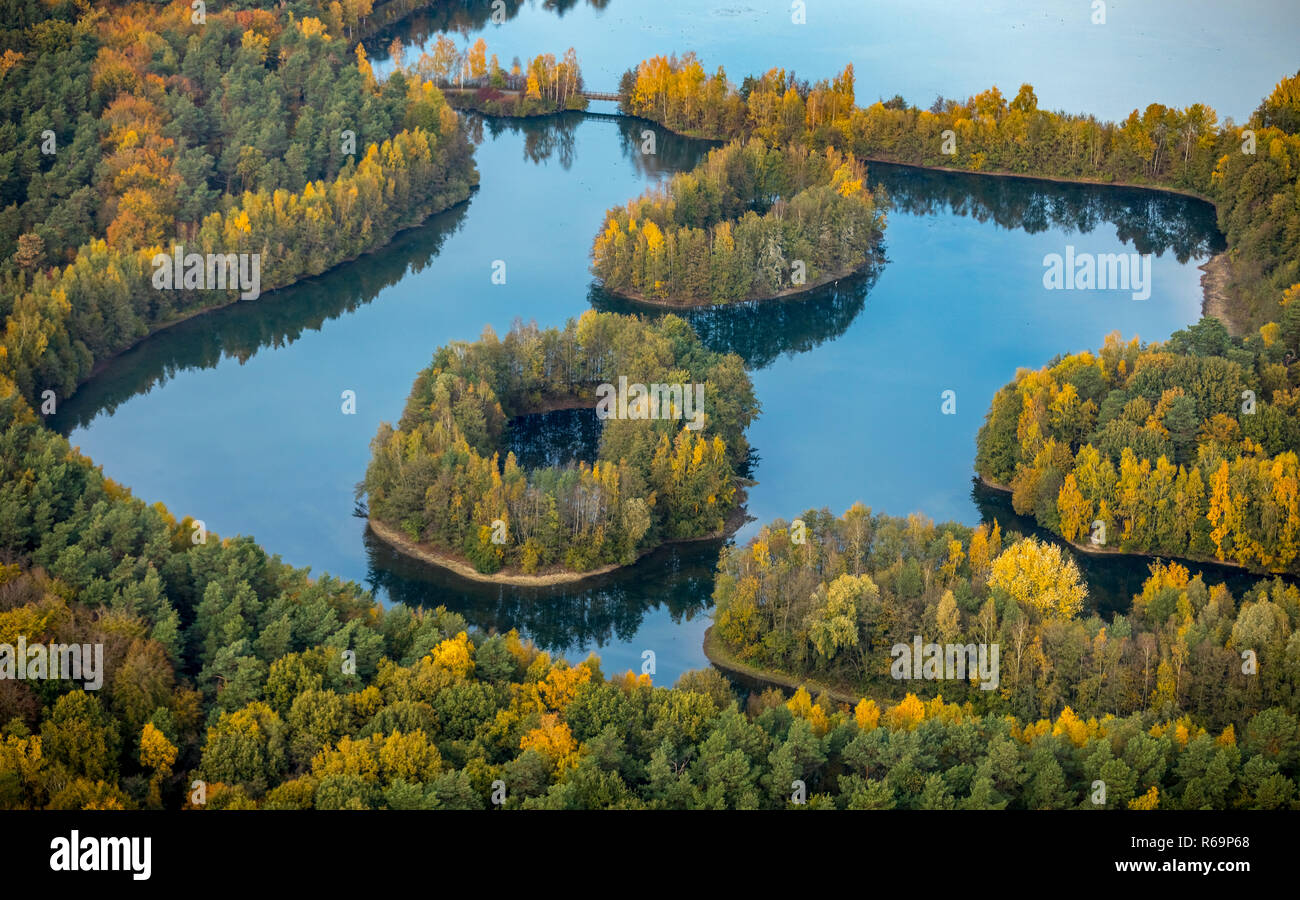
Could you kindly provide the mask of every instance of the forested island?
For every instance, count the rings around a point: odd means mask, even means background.
[[[384,423],[372,444],[373,457],[361,487],[378,534],[404,551],[468,575],[478,573],[519,583],[572,579],[626,564],[666,541],[718,536],[734,525],[738,502],[737,471],[749,454],[744,432],[760,409],[739,357],[708,352],[682,319],[670,316],[653,323],[634,317],[589,311],[560,329],[518,325],[499,340],[489,328],[477,343],[454,343],[437,351],[430,366],[418,375],[396,430]],[[520,468],[512,452],[500,459],[500,437],[508,419],[539,411],[583,407],[605,412],[597,460],[531,471]]]
[[[866,187],[866,170],[855,160],[828,147],[823,153],[798,146],[770,147],[755,139],[746,142],[734,141],[714,151],[691,172],[673,176],[666,185],[609,212],[593,247],[593,270],[609,293],[645,301],[684,306],[769,298],[808,290],[857,271],[877,259],[884,226],[881,199]]]

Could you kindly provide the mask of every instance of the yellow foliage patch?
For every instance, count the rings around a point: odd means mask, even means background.
[[[469,642],[466,632],[462,631],[454,638],[443,641],[432,650],[431,657],[435,665],[453,674],[459,678],[465,678],[474,668]]]

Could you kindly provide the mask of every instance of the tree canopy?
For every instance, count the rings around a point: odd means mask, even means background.
[[[866,170],[857,161],[830,148],[817,152],[793,146],[776,150],[755,139],[745,142],[735,141],[711,152],[693,171],[673,176],[665,185],[609,212],[593,246],[593,271],[612,293],[685,305],[732,302],[806,290],[859,269],[876,259],[884,228],[883,201],[866,187]]]
[[[515,567],[530,575],[556,567],[579,572],[604,565],[626,563],[665,540],[698,537],[722,532],[738,503],[737,470],[749,453],[743,432],[759,412],[750,381],[738,357],[707,351],[683,320],[670,316],[654,322],[608,313],[587,312],[561,329],[517,325],[501,340],[488,329],[477,343],[454,343],[436,351],[432,364],[418,375],[397,429],[384,423],[372,444],[373,456],[362,486],[372,517],[402,531],[411,540],[464,556],[480,573]],[[500,437],[508,419],[542,409],[586,406],[595,416],[597,385],[679,385],[672,410],[658,396],[658,418],[650,406],[637,417],[605,419],[596,460],[525,471],[510,451],[501,460]],[[702,384],[703,410],[687,410],[681,388],[692,393]]]

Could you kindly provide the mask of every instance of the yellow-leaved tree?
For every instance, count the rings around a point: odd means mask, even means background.
[[[145,724],[142,730],[140,742],[140,762],[146,768],[161,772],[169,772],[177,757],[177,748],[167,739],[163,733],[150,722]]]
[[[1071,471],[1066,476],[1058,495],[1057,505],[1060,518],[1062,535],[1069,541],[1075,541],[1089,534],[1093,512],[1092,504],[1080,491],[1075,474]]]
[[[925,704],[915,695],[909,692],[902,701],[887,711],[885,717],[887,724],[891,730],[914,730],[925,717]]]
[[[471,649],[466,632],[461,632],[454,638],[444,640],[431,651],[432,659],[436,666],[454,674],[458,678],[466,678],[474,667]]]
[[[1024,538],[1011,546],[994,560],[989,585],[994,588],[1003,590],[1020,605],[1034,609],[1047,618],[1072,618],[1081,610],[1087,592],[1075,562],[1063,553],[1060,547],[1034,538]]]
[[[880,711],[874,699],[861,699],[854,711],[854,719],[859,729],[863,731],[870,731],[877,727],[880,715]]]
[[[543,714],[539,726],[521,736],[520,749],[524,751],[535,750],[544,756],[560,771],[577,763],[577,744],[568,725],[560,720],[556,713]]]
[[[825,735],[830,729],[832,724],[828,715],[820,703],[814,703],[808,690],[801,685],[791,699],[785,705],[795,716],[808,720],[814,733],[819,737]]]
[[[1128,801],[1128,808],[1132,810],[1150,810],[1158,808],[1159,798],[1159,792],[1156,786],[1152,785],[1144,795],[1132,799]]]

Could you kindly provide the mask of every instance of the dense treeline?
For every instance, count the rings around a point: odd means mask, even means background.
[[[1032,87],[1024,84],[1009,101],[996,86],[963,102],[939,97],[928,109],[910,105],[900,97],[862,107],[855,106],[853,66],[849,66],[835,79],[809,84],[778,68],[734,86],[721,68],[709,76],[693,54],[653,58],[622,76],[620,108],[686,134],[716,139],[755,136],[775,146],[797,141],[816,149],[832,146],[863,159],[876,158],[917,165],[1151,185],[1195,192],[1213,200],[1232,250],[1230,287],[1241,321],[1260,325],[1277,316],[1281,291],[1300,280],[1300,140],[1294,130],[1300,116],[1300,75],[1282,81],[1245,126],[1219,123],[1216,112],[1199,103],[1180,110],[1153,103],[1118,123],[1040,109]]]
[[[683,320],[669,316],[653,324],[634,317],[589,311],[560,329],[517,325],[501,340],[488,328],[479,342],[451,344],[435,352],[432,364],[418,376],[396,430],[385,422],[372,443],[373,457],[362,485],[373,519],[401,530],[410,540],[465,557],[478,571],[490,573],[506,567],[532,574],[556,567],[579,572],[605,565],[629,563],[645,550],[666,540],[702,537],[722,531],[737,504],[737,470],[749,454],[744,432],[759,410],[740,358],[708,352]],[[689,397],[679,391],[671,408],[662,400],[658,418],[636,417],[636,397],[628,397],[629,417],[605,419],[596,462],[524,471],[511,453],[500,459],[501,431],[509,418],[551,408],[596,406],[595,389],[600,384],[618,385],[623,378],[630,385],[684,385]],[[696,414],[694,384],[704,385],[701,422],[684,421],[683,414]]]
[[[83,692],[79,682],[0,679],[0,719],[3,723],[4,806],[109,807],[151,803],[160,789],[177,806],[183,771],[197,764],[207,722],[262,695],[270,664],[287,653],[318,647],[357,651],[357,672],[373,671],[373,655],[362,646],[377,639],[373,601],[355,585],[326,577],[314,580],[268,556],[248,538],[224,539],[136,499],[39,422],[10,380],[0,378],[0,558],[0,629],[4,640],[102,642],[105,647],[103,689]]]
[[[1231,562],[1257,570],[1300,572],[1300,474],[1296,451],[1300,444],[1300,386],[1289,347],[1300,346],[1300,303],[1285,306],[1282,323],[1270,324],[1246,340],[1230,337],[1216,319],[1206,318],[1162,344],[1140,345],[1112,334],[1098,354],[1087,352],[1063,357],[1041,371],[1020,370],[1015,381],[998,392],[978,437],[977,470],[987,481],[1011,487],[1016,512],[1033,514],[1041,525],[1079,543],[1092,542],[1100,548],[1150,552]]]
[[[179,243],[188,253],[259,254],[262,290],[279,287],[372,249],[432,212],[464,199],[477,179],[468,142],[437,88],[398,72],[380,85],[359,47],[355,56],[315,18],[292,19],[263,9],[212,13],[202,25],[191,23],[188,8],[176,4],[165,7],[126,5],[109,15],[85,10],[77,21],[42,20],[26,30],[31,52],[15,51],[6,57],[5,83],[21,82],[53,108],[66,96],[82,94],[76,118],[52,117],[55,153],[43,155],[34,139],[43,107],[13,106],[0,130],[0,152],[25,163],[0,172],[6,208],[0,215],[0,256],[4,256],[7,322],[0,361],[28,397],[49,389],[66,397],[97,363],[174,319],[236,298],[237,290],[158,290],[151,282],[153,256]],[[47,65],[47,54],[69,56],[66,72]]]
[[[426,11],[433,7],[452,6],[436,0],[274,0],[229,0],[221,5],[223,9],[252,11],[263,10],[276,6],[299,19],[311,17],[322,21],[331,34],[353,41],[370,36],[381,30],[389,27],[415,13]],[[492,12],[490,5],[483,3],[483,20]],[[518,0],[512,0],[511,16],[518,12]]]
[[[674,175],[666,185],[609,211],[593,246],[593,271],[612,293],[681,304],[722,303],[808,289],[861,268],[873,259],[885,225],[878,198],[866,187],[866,171],[857,161],[830,148],[820,153],[791,145],[778,150],[753,140],[733,142],[713,151],[691,172]]]
[[[0,565],[0,638],[103,642],[107,677],[100,692],[59,681],[0,680],[0,805],[6,808],[489,808],[495,779],[506,781],[506,808],[788,808],[794,779],[806,781],[810,806],[849,808],[1093,808],[1094,780],[1106,781],[1108,808],[1286,807],[1296,801],[1297,722],[1291,712],[1271,707],[1212,734],[1187,718],[1148,713],[1083,720],[1071,710],[1035,719],[977,715],[970,707],[906,695],[896,705],[865,699],[850,710],[799,692],[789,700],[774,691],[754,696],[743,712],[716,671],[686,674],[672,691],[628,675],[606,681],[595,658],[573,667],[507,635],[471,634],[457,614],[379,608],[352,584],[308,579],[241,538],[193,543],[191,525],[134,499],[37,422],[10,384],[0,386],[3,551],[11,561]],[[1294,618],[1295,599],[1276,592],[1230,628],[1261,649],[1261,676],[1285,662],[1268,643],[1280,624],[1271,604],[1281,601]],[[1199,604],[1195,579],[1170,598],[1161,590],[1143,616]]]
[[[1215,163],[1216,113],[1198,103],[1182,111],[1154,104],[1119,124],[1039,109],[1032,86],[1025,84],[1009,102],[996,86],[963,102],[940,97],[927,109],[911,106],[900,97],[859,108],[855,103],[855,75],[851,64],[832,80],[810,84],[779,68],[747,79],[736,89],[721,68],[709,77],[693,54],[682,57],[654,57],[624,75],[620,87],[623,110],[653,120],[675,131],[718,140],[753,135],[775,145],[798,141],[816,147],[835,146],[863,157],[880,156],[914,164],[1146,183],[1172,183],[1192,190],[1205,188]],[[952,151],[945,152],[945,131],[953,131]]]
[[[581,93],[584,81],[574,48],[570,47],[558,62],[553,54],[539,54],[525,68],[516,56],[508,69],[503,68],[495,53],[488,57],[486,41],[481,37],[463,53],[447,35],[439,35],[432,53],[422,53],[414,67],[415,74],[447,89],[448,100],[458,107],[469,107],[492,115],[523,116],[548,114],[564,110],[586,109],[587,102]],[[396,66],[405,66],[400,42],[395,40],[390,50]]]
[[[251,585],[234,609],[212,602],[234,566],[216,574],[205,570],[227,554],[247,568],[258,559],[245,553],[211,552],[195,570],[210,580],[187,660],[202,655],[204,642],[248,654],[213,699],[146,634],[148,615],[123,603],[108,616],[93,617],[70,582],[16,565],[0,566],[0,629],[19,626],[45,639],[103,641],[117,676],[99,693],[66,688],[61,682],[1,682],[0,804],[3,808],[490,809],[498,780],[505,782],[504,808],[790,808],[795,779],[807,784],[809,807],[846,809],[1283,808],[1295,805],[1297,725],[1294,715],[1275,707],[1252,716],[1240,733],[1232,725],[1213,735],[1184,718],[1165,719],[1149,714],[1083,720],[1071,711],[1023,724],[1013,717],[975,715],[969,707],[908,694],[895,706],[868,700],[838,708],[801,690],[788,700],[776,690],[753,696],[743,712],[716,670],[685,674],[673,690],[651,687],[646,676],[605,679],[594,656],[576,667],[540,652],[514,635],[470,635],[456,613],[374,609],[338,629],[337,607],[287,591],[259,610]],[[355,647],[356,674],[349,674],[341,648]],[[1105,802],[1097,804],[1096,780],[1106,782]],[[200,556],[198,546],[175,556]]]
[[[825,511],[804,513],[801,526],[777,520],[744,546],[723,551],[715,591],[715,631],[730,659],[824,683],[859,696],[901,698],[905,692],[956,699],[989,716],[1009,714],[1026,721],[1069,713],[1090,718],[1151,712],[1168,722],[1185,715],[1200,728],[1240,728],[1272,706],[1294,710],[1300,697],[1300,631],[1300,588],[1277,581],[1261,582],[1238,601],[1223,585],[1210,585],[1178,564],[1155,563],[1130,612],[1108,622],[1084,611],[1087,591],[1072,560],[1057,545],[1002,535],[998,526],[936,525],[917,515],[905,520],[873,514],[859,503],[837,519]],[[982,688],[979,679],[911,680],[892,676],[894,644],[912,645],[918,635],[924,643],[999,646],[999,670],[995,688]],[[1247,674],[1243,652],[1252,650],[1258,669]]]
[[[1300,123],[1300,72],[1281,82],[1263,102],[1248,124],[1256,132],[1253,142],[1243,138],[1243,129],[1229,129],[1219,136],[1220,154],[1210,178],[1210,192],[1218,208],[1219,224],[1230,244],[1230,289],[1246,306],[1252,323],[1262,324],[1280,317],[1283,298],[1300,283]],[[1249,147],[1254,153],[1241,152]]]
[[[707,74],[694,53],[687,53],[682,58],[657,56],[639,63],[636,69],[627,71],[619,81],[620,111],[654,121],[678,133],[715,140],[730,140],[745,131],[747,114],[744,99],[738,94],[721,66],[712,77]]]
[[[309,183],[299,195],[280,190],[243,194],[240,207],[207,216],[195,235],[183,245],[185,254],[258,254],[261,260],[260,285],[263,292],[323,271],[387,241],[400,229],[417,224],[431,213],[466,198],[473,179],[458,177],[450,181],[437,134],[416,129],[369,148],[359,163],[330,184]],[[164,291],[154,288],[152,258],[167,249],[157,246],[137,251],[116,251],[98,238],[82,248],[74,262],[50,276],[38,275],[31,289],[19,299],[9,320],[2,350],[13,375],[27,395],[49,389],[66,398],[99,363],[158,328],[187,315],[235,300],[241,291],[186,288]]]

